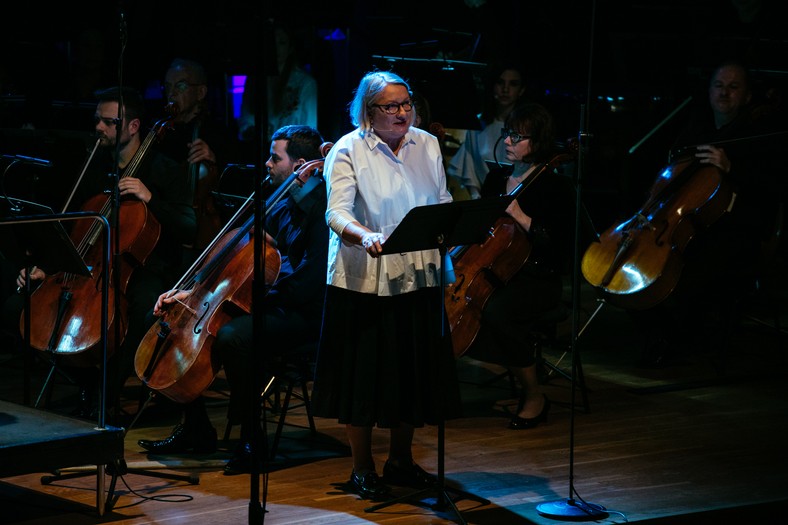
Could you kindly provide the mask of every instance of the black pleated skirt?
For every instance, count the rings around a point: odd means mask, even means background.
[[[392,428],[404,423],[419,427],[438,424],[442,421],[460,417],[461,405],[455,358],[453,354],[448,324],[441,324],[443,294],[440,288],[434,287],[389,297],[360,293],[328,286],[312,398],[313,414],[320,417],[334,418],[343,424]]]

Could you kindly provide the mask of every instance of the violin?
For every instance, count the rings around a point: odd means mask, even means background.
[[[719,219],[732,205],[735,196],[731,187],[723,178],[721,170],[714,166],[700,164],[698,160],[683,156],[678,158],[661,173],[651,187],[648,198],[640,210],[623,222],[613,225],[600,236],[599,241],[591,244],[582,257],[581,270],[585,280],[601,291],[610,304],[629,309],[646,309],[654,306],[669,296],[678,282],[683,264],[682,253],[695,235]]]
[[[253,204],[253,192],[175,286],[174,289],[188,291],[187,298],[170,305],[164,318],[152,326],[142,340],[135,354],[135,371],[140,380],[150,388],[179,403],[191,402],[210,386],[222,365],[212,351],[213,342],[220,328],[235,316],[252,313],[252,280],[254,267],[253,216],[236,228],[240,217],[248,214]],[[323,159],[306,162],[270,195],[265,204],[266,214],[284,197],[308,185],[322,169]],[[281,257],[277,249],[266,238],[262,246],[264,289],[268,290],[276,282],[281,264]]]
[[[107,346],[110,350],[122,342],[126,332],[127,306],[125,298],[126,289],[134,269],[145,263],[159,240],[161,226],[144,202],[134,199],[120,200],[118,208],[119,231],[110,230],[110,235],[117,236],[118,253],[110,258],[110,283],[101,283],[104,261],[100,239],[102,230],[100,221],[77,221],[69,236],[91,273],[90,277],[63,272],[48,276],[30,296],[30,313],[35,322],[30,325],[30,345],[38,350],[70,357],[74,365],[93,365],[99,363],[102,356],[94,350],[100,348],[102,329],[101,323],[102,287],[108,285],[109,304],[115,304],[115,293],[120,294],[117,308],[109,308],[107,325],[112,328],[120,315],[120,341],[114,341],[116,330],[107,329],[111,340]],[[145,138],[127,166],[121,178],[134,177],[151,145],[171,126],[172,115],[157,122]],[[98,212],[109,219],[112,209],[111,196],[101,193],[90,198],[82,205],[81,211]],[[119,273],[117,277],[118,289],[114,287],[116,280],[112,270],[115,256],[120,256]],[[24,330],[24,314],[20,320],[20,328]]]
[[[511,217],[505,216],[498,219],[491,228],[486,239],[482,243],[468,246],[456,247],[449,251],[456,280],[445,287],[444,300],[455,356],[460,357],[465,353],[476,338],[480,327],[483,308],[491,295],[496,289],[506,284],[524,265],[530,255],[532,246],[526,234]],[[567,154],[559,154],[548,162],[537,166],[531,174],[508,194],[516,198],[542,175],[572,158]]]

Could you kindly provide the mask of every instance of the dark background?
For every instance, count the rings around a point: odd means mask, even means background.
[[[664,163],[677,128],[695,104],[705,104],[708,75],[716,63],[731,56],[746,59],[754,74],[758,102],[777,108],[784,95],[788,76],[788,38],[776,0],[568,1],[488,0],[476,8],[462,0],[445,0],[402,3],[364,2],[212,2],[152,1],[102,2],[86,1],[52,5],[4,3],[0,79],[3,97],[0,103],[0,153],[40,156],[55,161],[56,169],[6,174],[5,190],[43,201],[56,201],[63,193],[60,182],[74,180],[85,156],[83,142],[92,145],[92,90],[124,82],[146,92],[154,120],[163,116],[159,87],[169,61],[176,55],[203,61],[211,77],[213,111],[225,115],[232,129],[231,100],[225,87],[230,76],[271,70],[269,18],[285,20],[296,29],[301,59],[319,85],[319,128],[327,140],[334,140],[350,129],[345,108],[361,75],[371,68],[392,68],[428,97],[434,119],[447,127],[466,127],[480,109],[484,72],[498,62],[516,61],[526,67],[531,93],[548,105],[560,123],[560,133],[567,138],[588,134],[583,152],[583,195],[599,229],[637,206]],[[628,151],[691,95],[693,101],[632,152]],[[268,154],[248,143],[237,162],[264,162]],[[19,129],[28,122],[36,131]],[[127,43],[121,51],[121,33]],[[400,57],[393,61],[374,57]]]

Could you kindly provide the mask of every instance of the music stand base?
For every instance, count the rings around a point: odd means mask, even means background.
[[[536,508],[539,514],[545,517],[553,519],[569,521],[581,521],[602,519],[608,516],[608,514],[603,506],[597,504],[578,501],[571,499],[565,499],[539,504]]]
[[[433,510],[439,512],[443,512],[448,505],[458,518],[461,524],[466,523],[454,502],[463,499],[475,500],[483,506],[491,504],[489,500],[480,497],[467,492],[449,487],[442,487],[436,486],[420,490],[416,492],[397,497],[381,503],[365,508],[364,512],[374,512],[382,508],[399,503],[406,503],[416,501],[422,502],[429,498],[435,498],[436,502],[428,506]],[[450,497],[449,491],[455,493],[455,498]]]

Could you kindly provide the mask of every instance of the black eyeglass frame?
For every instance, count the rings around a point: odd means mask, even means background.
[[[414,107],[414,104],[412,100],[401,103],[377,104],[370,104],[369,107],[375,107],[379,109],[384,113],[390,115],[394,115],[398,114],[401,108],[406,112],[412,111]],[[396,107],[394,111],[391,110]]]
[[[511,141],[513,145],[514,145],[524,140],[532,139],[532,135],[522,135],[511,130],[506,128],[502,128],[501,132],[501,136],[504,140],[508,137]]]

